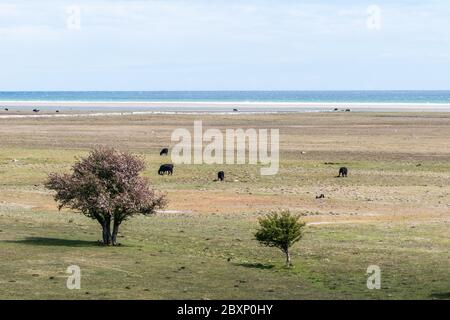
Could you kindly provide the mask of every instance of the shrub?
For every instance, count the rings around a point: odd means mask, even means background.
[[[259,218],[259,223],[260,227],[255,234],[255,238],[262,244],[271,247],[275,247],[281,250],[286,255],[286,265],[287,267],[291,266],[291,259],[289,250],[291,246],[302,238],[303,234],[304,222],[299,221],[300,217],[292,214],[287,210],[279,212],[273,212],[263,217]]]

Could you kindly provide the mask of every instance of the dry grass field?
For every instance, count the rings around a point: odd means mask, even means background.
[[[450,113],[391,113],[353,112],[349,113],[305,113],[253,115],[143,115],[85,118],[46,118],[0,119],[0,299],[165,299],[318,299],[450,299]],[[107,145],[145,155],[148,167],[145,173],[157,188],[167,193],[170,202],[166,211],[151,217],[137,217],[124,223],[121,230],[120,247],[100,247],[96,242],[100,237],[100,226],[83,216],[69,211],[58,212],[51,194],[42,185],[48,173],[68,171],[76,158],[98,145]],[[257,165],[177,165],[173,176],[157,176],[158,165],[171,159],[158,156],[160,148],[171,145],[170,136],[175,127],[192,130],[194,120],[203,120],[203,128],[280,128],[280,170],[276,176],[261,176]],[[275,249],[261,247],[252,237],[260,215],[277,208],[285,208],[302,215],[307,227],[305,237],[293,247],[294,269],[283,268],[283,255]],[[80,265],[82,272],[81,290],[67,290],[65,269],[71,264]],[[366,268],[372,264],[380,266],[382,273],[382,290],[368,290]],[[340,165],[350,168],[348,178],[336,178]],[[225,170],[226,182],[214,182],[218,169]],[[314,198],[323,192],[325,199]]]

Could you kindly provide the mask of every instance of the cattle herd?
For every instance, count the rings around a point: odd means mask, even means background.
[[[173,170],[174,166],[173,164],[162,164],[159,169],[158,172],[159,175],[165,175],[163,174],[171,175],[173,174]],[[348,171],[349,170],[345,167],[340,167],[338,177],[347,177]],[[219,171],[217,174],[217,181],[224,181],[225,177],[225,175],[224,171]],[[169,152],[169,148],[162,148],[160,152],[160,156],[164,156],[163,155],[167,156]],[[323,198],[325,197],[322,193],[320,196],[316,196],[316,198]]]
[[[32,112],[37,113],[41,112],[40,111],[39,109],[35,108],[32,110]],[[9,111],[9,108],[4,108],[4,111]],[[60,111],[58,110],[56,110],[56,113],[60,113]]]

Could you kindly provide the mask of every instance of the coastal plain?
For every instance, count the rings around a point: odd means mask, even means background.
[[[297,112],[273,114],[129,114],[89,117],[45,117],[31,114],[25,118],[0,117],[0,299],[375,299],[450,299],[450,112],[350,112]],[[120,231],[120,247],[102,247],[97,244],[100,234],[99,224],[71,210],[58,210],[50,192],[42,185],[50,172],[68,172],[78,157],[85,156],[91,149],[102,145],[143,155],[148,166],[144,173],[156,188],[166,193],[169,200],[166,210],[150,217],[138,216],[125,222]],[[172,147],[171,133],[179,127],[192,131],[195,120],[202,120],[204,129],[216,128],[224,132],[228,128],[280,129],[280,169],[275,176],[261,176],[258,165],[176,165],[173,176],[158,176],[158,165],[171,161],[170,157],[160,157],[159,152],[162,147]],[[272,210],[289,209],[307,223],[304,238],[292,248],[293,268],[285,268],[282,254],[275,249],[260,246],[253,238],[260,216]],[[71,265],[81,266],[81,290],[68,290],[66,268]],[[366,270],[372,264],[381,268],[381,290],[368,290]],[[350,169],[348,178],[337,178],[337,172],[342,165]],[[225,182],[214,181],[219,170],[225,171]],[[318,194],[324,194],[325,198],[315,199]]]

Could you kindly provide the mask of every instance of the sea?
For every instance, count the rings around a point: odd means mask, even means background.
[[[246,111],[255,112],[263,110],[282,111],[318,111],[317,104],[329,104],[330,108],[335,104],[341,106],[347,104],[375,104],[392,105],[409,104],[417,104],[425,107],[429,105],[431,110],[433,106],[450,105],[450,90],[422,91],[400,91],[395,91],[16,91],[0,92],[0,107],[9,103],[16,103],[10,108],[19,110],[24,108],[16,105],[21,102],[28,102],[27,108],[30,108],[30,102],[41,104],[40,110],[74,110],[105,111],[111,110],[118,111],[143,111],[147,110],[158,111],[193,111],[197,110],[221,112],[230,110],[230,103],[242,104],[246,105]],[[297,109],[285,106],[296,103],[311,104],[310,108],[303,106]],[[63,106],[67,102],[83,103],[83,106]],[[139,105],[145,102],[153,102],[152,106]],[[49,102],[52,106],[45,106],[45,102]],[[126,103],[125,107],[120,103]],[[97,105],[103,103],[101,107]]]

